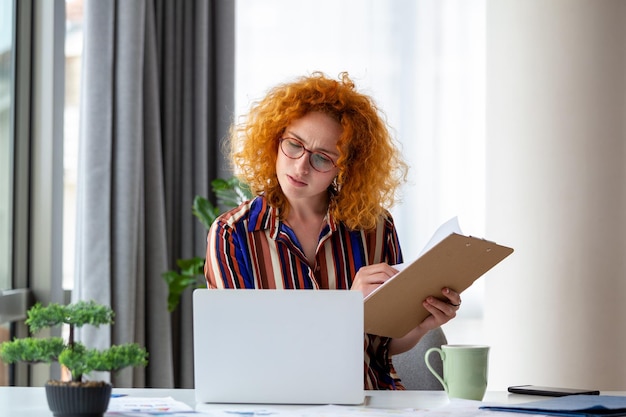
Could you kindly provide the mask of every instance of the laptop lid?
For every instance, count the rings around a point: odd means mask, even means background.
[[[308,404],[361,404],[364,399],[364,366],[363,297],[361,292],[341,290],[221,290],[195,289],[193,297],[194,369],[196,401],[201,403]]]

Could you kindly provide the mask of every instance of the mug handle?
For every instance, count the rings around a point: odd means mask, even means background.
[[[441,349],[436,347],[432,347],[427,350],[424,357],[426,365],[429,370],[439,381],[442,385],[446,393],[448,392],[448,385],[444,382],[443,377],[439,375],[436,371],[431,365],[429,361],[429,357],[432,352],[437,352],[442,360],[445,360],[445,354]]]

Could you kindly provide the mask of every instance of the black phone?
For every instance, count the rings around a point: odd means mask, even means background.
[[[598,395],[601,393],[597,390],[592,390],[576,388],[552,387],[529,385],[520,385],[518,386],[512,386],[508,387],[508,392],[518,394],[557,397],[569,395],[579,395],[583,394],[588,395]]]

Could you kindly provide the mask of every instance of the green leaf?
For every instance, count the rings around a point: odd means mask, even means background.
[[[168,290],[167,307],[169,312],[173,312],[179,304],[181,295],[184,290],[192,285],[196,284],[197,280],[196,278],[190,278],[179,274],[174,271],[169,271],[165,273],[164,272],[163,276],[168,284]]]
[[[203,271],[205,258],[195,257],[190,259],[180,259],[176,262],[181,272],[173,271],[167,271],[162,275],[168,286],[168,298],[167,303],[169,312],[173,312],[179,304],[181,295],[188,287],[199,287],[204,279]]]
[[[95,349],[87,349],[81,344],[75,344],[72,349],[66,348],[68,349],[63,350],[59,356],[58,360],[61,365],[65,366],[70,373],[73,381],[81,381],[84,374],[87,374],[95,369],[94,366],[95,362],[93,358],[98,355],[98,351]]]
[[[214,221],[222,212],[220,207],[229,209],[237,206],[253,197],[249,187],[234,177],[227,179],[217,178],[210,183],[219,206],[214,206],[206,197],[196,196],[193,201],[192,208],[193,215],[209,230]],[[167,303],[169,312],[173,312],[179,304],[181,295],[187,287],[195,287],[202,286],[204,282],[203,276],[204,258],[195,257],[190,259],[178,259],[177,264],[178,270],[168,271],[161,275],[168,285],[168,298]]]
[[[195,257],[190,259],[179,259],[177,262],[178,268],[179,266],[182,275],[189,276],[195,276],[199,274],[203,274],[205,258]]]
[[[145,349],[134,343],[127,343],[129,344],[115,345],[101,351],[94,349],[85,349],[82,345],[78,348],[64,350],[59,357],[59,363],[67,368],[70,372],[74,381],[80,381],[83,375],[87,374],[93,371],[98,371],[115,372],[129,366],[146,366],[148,362],[148,354]]]
[[[128,343],[130,344],[115,345],[106,350],[102,351],[99,356],[99,363],[94,364],[94,370],[99,371],[110,371],[114,372],[129,366],[133,367],[140,366],[146,366],[148,362],[148,354],[145,349],[134,343]]]
[[[63,324],[66,316],[65,307],[55,303],[50,304],[46,307],[42,306],[41,303],[37,303],[29,309],[27,313],[26,325],[28,325],[31,332],[35,333],[42,329],[53,327]]]
[[[219,206],[227,208],[235,207],[247,200],[252,199],[252,194],[249,188],[235,177],[232,177],[226,180],[218,178],[211,182],[212,189],[219,205],[215,207],[207,198],[200,196],[195,196],[192,205],[192,213],[204,226],[208,230],[217,217],[222,213]]]
[[[31,332],[35,333],[44,328],[49,328],[64,324],[79,327],[88,324],[98,327],[100,325],[113,323],[114,314],[110,307],[98,304],[93,301],[80,301],[74,304],[66,305],[60,305],[56,303],[51,303],[45,307],[38,303],[31,307],[27,313],[28,319],[24,322],[28,325]]]
[[[65,323],[71,325],[78,327],[88,324],[97,327],[114,323],[114,312],[110,307],[98,304],[92,300],[90,302],[82,301],[66,306],[66,315],[67,315]]]
[[[220,205],[229,208],[236,207],[245,201],[251,198],[252,194],[247,186],[239,181],[235,176],[227,180],[217,179],[212,182],[212,186],[218,202]]]
[[[213,222],[218,217],[220,213],[219,208],[214,206],[205,198],[200,196],[196,196],[193,201],[192,210],[193,215],[196,216],[206,229],[208,230]]]
[[[53,337],[46,339],[29,338],[17,339],[0,344],[0,359],[7,364],[19,362],[32,363],[51,363],[56,361],[58,357],[65,347],[64,340],[60,337]]]

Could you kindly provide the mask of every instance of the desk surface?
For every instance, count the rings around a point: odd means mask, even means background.
[[[36,417],[48,417],[52,415],[48,408],[44,387],[0,387],[0,415],[5,416]],[[448,404],[446,393],[442,391],[366,391],[367,405],[372,407],[393,409],[420,408],[432,408]],[[112,391],[118,394],[124,394],[139,397],[171,397],[195,408],[195,394],[193,389],[127,389],[117,388]],[[541,397],[512,394],[505,392],[487,392],[483,401],[490,403],[504,403],[509,404],[526,402],[541,399]],[[204,404],[202,410],[219,409],[225,406],[218,404],[213,405]],[[626,395],[626,392],[602,392],[606,395]]]

